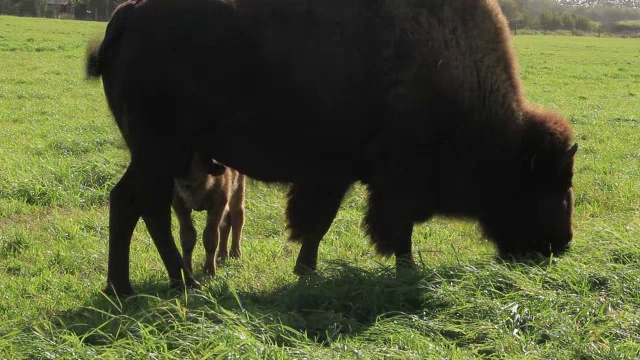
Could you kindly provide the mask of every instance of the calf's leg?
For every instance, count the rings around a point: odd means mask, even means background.
[[[182,257],[186,268],[191,272],[193,272],[192,260],[193,254],[193,250],[197,241],[197,234],[191,214],[192,214],[192,209],[187,206],[182,198],[176,193],[174,193],[173,202],[173,207],[179,223],[179,235],[183,254]]]
[[[215,275],[216,271],[216,252],[219,244],[220,234],[220,226],[226,205],[226,200],[216,199],[218,200],[213,201],[213,206],[208,210],[206,223],[203,235],[203,242],[206,254],[205,259],[204,267],[203,269],[205,274],[211,275]]]
[[[231,219],[232,240],[232,244],[230,253],[230,257],[239,259],[242,257],[241,244],[241,239],[245,216],[244,211],[244,207],[232,210]]]
[[[231,230],[231,222],[230,215],[229,211],[225,211],[225,213],[221,221],[220,226],[220,238],[217,256],[219,259],[224,260],[229,257],[228,240]]]
[[[319,243],[330,227],[337,213],[343,198],[351,183],[338,183],[293,184],[289,189],[286,213],[287,225],[290,231],[290,240],[302,243],[301,248],[294,269],[295,274],[304,275],[314,272],[317,267],[317,263]]]
[[[229,209],[229,215],[231,223],[232,233],[232,244],[230,256],[233,258],[242,258],[241,244],[242,232],[245,220],[244,195],[245,189],[245,180],[244,175],[239,175],[240,177],[238,185],[230,200]]]

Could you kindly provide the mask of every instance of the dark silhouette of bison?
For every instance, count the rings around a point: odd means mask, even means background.
[[[364,219],[368,235],[380,255],[395,255],[398,268],[412,267],[412,225],[438,215],[477,219],[502,256],[518,256],[531,253],[561,254],[572,240],[572,190],[573,160],[576,149],[569,124],[555,113],[533,107],[524,98],[506,22],[495,0],[131,0],[116,8],[100,46],[88,47],[87,76],[102,78],[107,101],[131,153],[131,164],[111,193],[108,274],[108,287],[120,294],[133,293],[129,278],[129,252],[132,230],[142,216],[174,286],[189,286],[199,285],[182,262],[170,228],[173,179],[186,172],[193,153],[201,153],[260,181],[291,183],[286,214],[291,240],[302,243],[295,270],[299,275],[316,269],[319,242],[330,226],[346,191],[358,180],[368,185],[368,211]]]
[[[207,211],[207,218],[202,238],[206,254],[203,270],[205,274],[216,275],[216,257],[225,260],[230,256],[238,259],[242,257],[241,244],[241,239],[245,216],[244,200],[245,192],[245,176],[237,171],[228,167],[220,169],[215,161],[196,153],[192,160],[190,169],[186,177],[174,179],[174,188],[173,207],[179,222],[179,231],[183,254],[183,260],[187,269],[193,273],[192,256],[197,237],[192,216],[192,211]],[[228,239],[232,230],[232,241],[231,252],[228,247]]]

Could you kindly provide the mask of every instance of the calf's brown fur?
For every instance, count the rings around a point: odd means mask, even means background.
[[[216,259],[236,258],[241,258],[241,239],[245,216],[244,204],[245,182],[245,176],[237,171],[228,167],[223,170],[222,175],[215,171],[215,161],[197,155],[193,158],[188,174],[184,177],[175,179],[174,188],[173,207],[179,222],[179,230],[185,266],[189,271],[193,273],[192,256],[197,236],[192,217],[192,211],[207,211],[206,223],[202,238],[206,254],[203,269],[205,274],[216,275]],[[230,253],[228,247],[228,239],[232,232],[232,243]]]
[[[368,234],[379,255],[395,255],[397,266],[412,266],[412,226],[438,215],[476,219],[504,257],[537,252],[547,255],[563,253],[572,239],[572,182],[575,147],[569,124],[556,113],[531,106],[524,98],[506,21],[496,0],[131,0],[119,6],[108,25],[101,47],[91,50],[86,64],[89,77],[101,77],[109,106],[132,154],[128,170],[111,192],[108,283],[117,293],[133,293],[129,277],[129,253],[131,234],[139,218],[144,219],[174,285],[182,285],[182,271],[188,285],[198,285],[180,257],[170,231],[170,209],[173,180],[196,151],[256,179],[291,184],[286,213],[291,240],[302,243],[294,271],[300,275],[316,269],[319,242],[330,227],[345,193],[355,181],[366,182],[369,195],[365,222]]]

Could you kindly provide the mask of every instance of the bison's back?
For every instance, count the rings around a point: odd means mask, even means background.
[[[441,152],[441,140],[446,137],[445,151],[461,158],[478,152],[466,144],[474,143],[486,150],[482,141],[470,141],[484,131],[487,143],[495,144],[491,132],[513,132],[503,123],[512,121],[518,109],[519,85],[514,77],[511,55],[505,45],[504,20],[496,22],[495,2],[470,0],[419,2],[394,0],[225,1],[203,0],[149,0],[129,4],[130,12],[121,41],[111,54],[106,87],[126,101],[128,112],[156,110],[155,115],[124,126],[137,127],[124,134],[146,133],[151,128],[163,136],[177,137],[176,146],[192,146],[249,175],[264,180],[289,181],[321,177],[361,178],[379,149],[389,150],[398,147],[406,153]],[[474,33],[474,26],[480,29],[481,34]]]

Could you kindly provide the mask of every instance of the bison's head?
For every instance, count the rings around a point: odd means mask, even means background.
[[[530,111],[524,119],[528,122],[522,156],[516,165],[514,181],[506,190],[506,197],[500,207],[483,219],[482,224],[487,235],[497,244],[501,257],[520,257],[536,253],[546,256],[562,254],[566,251],[573,236],[572,224],[573,202],[572,180],[573,176],[574,156],[578,148],[578,144],[572,144],[571,131],[568,124],[558,115],[537,111]]]

